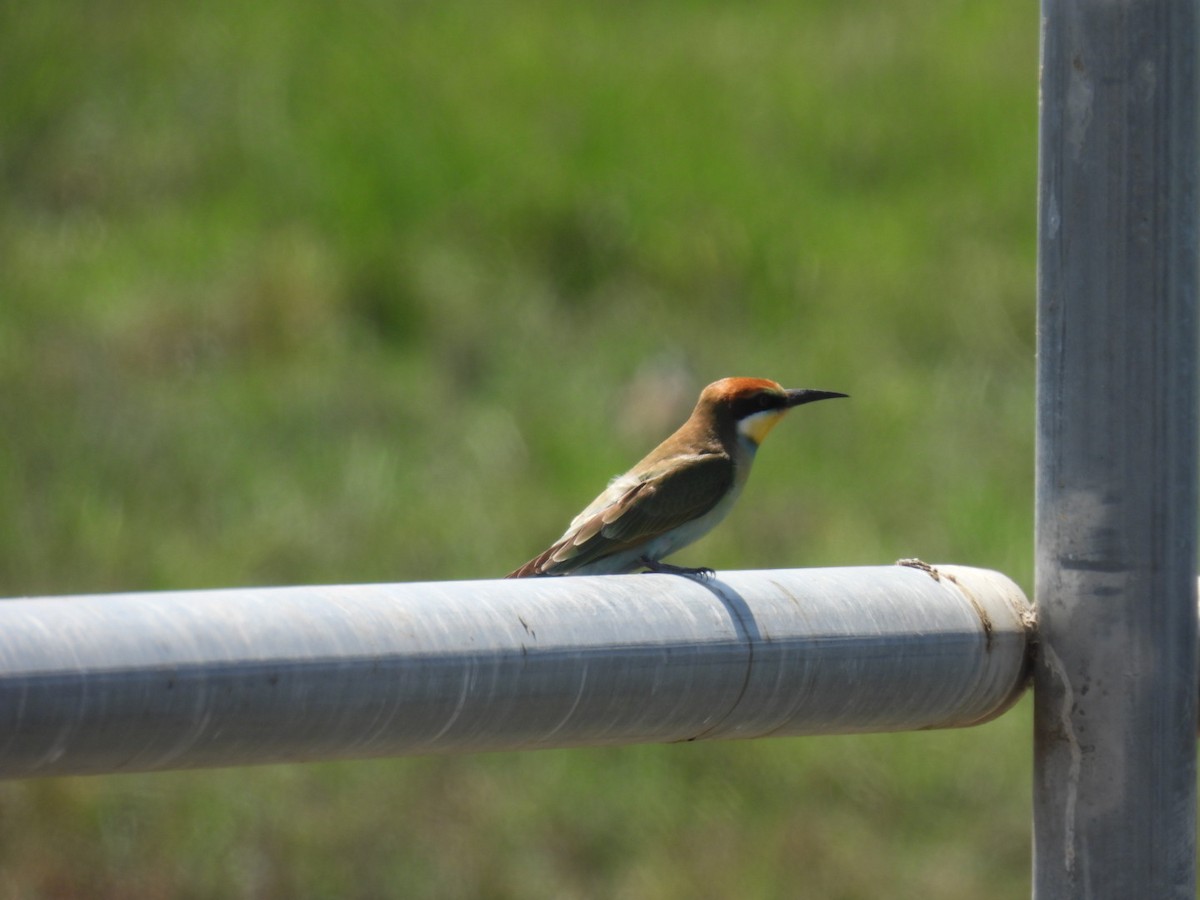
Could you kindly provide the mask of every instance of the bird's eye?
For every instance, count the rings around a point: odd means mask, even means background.
[[[761,393],[756,398],[755,402],[758,409],[763,410],[770,408],[774,405],[773,398],[769,393]]]

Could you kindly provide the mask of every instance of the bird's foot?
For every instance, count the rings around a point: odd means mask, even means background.
[[[651,572],[662,574],[668,574],[697,577],[703,580],[707,580],[715,575],[715,570],[708,567],[687,567],[672,565],[647,557],[643,557],[638,560],[639,564]]]

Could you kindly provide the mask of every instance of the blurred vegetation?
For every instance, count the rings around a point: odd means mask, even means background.
[[[723,527],[674,561],[728,567],[888,563],[904,555],[999,568],[1028,587],[1031,572],[1037,33],[1036,4],[883,2],[441,2],[74,3],[0,5],[0,596],[273,584],[495,577],[539,551],[599,489],[681,421],[703,384],[732,373],[851,393],[853,400],[801,409],[773,434],[739,507]],[[1030,789],[1027,708],[973,731],[363,762],[0,784],[0,897],[999,898],[1028,893]]]

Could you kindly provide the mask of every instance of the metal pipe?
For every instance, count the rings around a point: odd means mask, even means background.
[[[114,772],[370,756],[965,726],[989,719],[1015,701],[1025,687],[1030,610],[1020,588],[998,573],[954,566],[930,571],[894,566],[720,573],[708,582],[668,574],[132,594],[0,601],[0,778]]]
[[[1197,349],[1197,14],[1193,0],[1042,0],[1042,72],[1040,136],[1036,586],[1041,651],[1035,673],[1035,898],[1195,898],[1197,669],[1196,665]]]

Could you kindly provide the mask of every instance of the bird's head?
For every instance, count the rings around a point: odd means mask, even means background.
[[[710,384],[703,390],[697,408],[714,417],[718,425],[732,425],[738,434],[759,445],[787,411],[796,406],[819,400],[849,396],[843,393],[809,389],[786,389],[776,382],[767,379],[744,377],[728,377]]]

